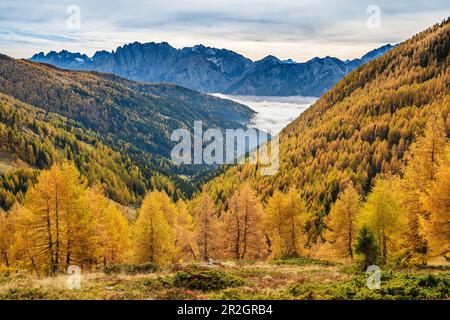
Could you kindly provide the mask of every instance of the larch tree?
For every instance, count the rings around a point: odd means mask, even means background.
[[[34,223],[34,215],[28,210],[16,203],[8,212],[8,218],[14,221],[14,233],[12,234],[10,252],[11,262],[14,267],[23,269],[32,270],[39,276],[41,273],[42,268],[39,264],[39,256],[42,256],[41,251],[42,250],[38,245],[39,243]]]
[[[427,219],[428,213],[422,202],[423,197],[427,195],[433,182],[436,178],[437,169],[442,160],[446,143],[445,127],[442,116],[437,110],[433,110],[426,124],[424,135],[418,138],[416,142],[412,145],[407,157],[407,164],[404,168],[404,177],[400,186],[399,191],[401,198],[401,205],[405,210],[408,222],[408,226],[405,230],[403,244],[404,258],[405,262],[416,263],[425,263],[427,254],[427,242],[422,231],[422,224],[421,220]]]
[[[105,265],[113,263],[122,263],[127,260],[130,247],[130,227],[128,222],[124,215],[117,206],[104,196],[104,191],[97,185],[89,189],[88,200],[89,205],[91,224],[91,229],[89,230],[92,247],[90,251],[90,256],[99,264]]]
[[[12,243],[16,227],[16,224],[14,220],[14,217],[10,215],[1,209],[0,210],[0,266],[3,264],[6,268],[10,267],[12,258],[11,255]]]
[[[136,261],[142,263],[147,262],[151,262],[159,264],[166,264],[171,262],[174,252],[174,241],[175,235],[166,218],[167,208],[164,203],[167,195],[159,191],[152,191],[144,199],[136,222],[134,227],[135,247]]]
[[[374,233],[379,245],[383,265],[388,261],[388,249],[390,245],[395,245],[396,241],[395,240],[404,229],[405,223],[402,209],[397,196],[392,190],[393,182],[389,179],[382,179],[378,178],[375,183],[362,208],[359,224],[361,225],[365,225]]]
[[[304,201],[301,197],[299,192],[295,187],[291,187],[286,193],[276,192],[267,202],[265,224],[269,236],[271,257],[273,258],[292,257],[296,257],[301,256],[304,252],[304,248],[306,240],[305,230],[305,226],[308,216],[306,206]]]
[[[261,259],[265,254],[263,222],[263,210],[260,202],[257,198],[255,192],[249,186],[244,185],[232,195],[228,202],[228,206],[229,210],[224,214],[224,222],[223,226],[224,236],[226,243],[227,252],[229,256],[237,260],[248,259]]]
[[[305,226],[308,216],[305,202],[302,198],[297,188],[291,186],[286,195],[286,234],[288,240],[287,243],[287,256],[294,257],[302,256],[304,250],[304,246],[306,242]]]
[[[423,198],[426,210],[429,212],[429,216],[423,225],[425,225],[424,229],[426,237],[430,244],[431,254],[436,256],[441,255],[449,259],[450,251],[450,164],[450,145],[448,145],[446,149],[445,157],[436,173],[436,180],[432,183],[429,194]]]
[[[286,242],[284,238],[284,225],[285,221],[284,218],[285,214],[284,212],[285,208],[284,203],[284,196],[281,192],[277,190],[268,201],[266,209],[265,224],[265,228],[268,235],[269,245],[270,257],[274,259],[283,257],[283,256],[287,251],[287,246]]]
[[[353,261],[354,257],[353,249],[357,234],[357,221],[360,208],[360,196],[352,184],[350,184],[345,190],[340,193],[337,200],[332,206],[329,214],[325,219],[325,223],[328,228],[324,235],[327,240],[331,243],[336,255],[340,258],[348,258]]]
[[[194,223],[193,218],[188,211],[186,203],[182,200],[179,200],[176,205],[177,205],[177,214],[175,222],[175,230],[176,234],[175,239],[175,243],[176,253],[174,257],[175,261],[180,261],[181,262],[194,259],[197,260],[198,256],[198,250],[195,239],[194,227]]]
[[[38,178],[37,184],[29,189],[25,198],[25,208],[30,211],[33,217],[33,227],[41,253],[39,259],[41,267],[51,274],[63,271],[74,261],[79,260],[79,256],[72,255],[83,250],[78,250],[85,242],[85,229],[88,222],[85,218],[86,212],[86,189],[85,184],[75,166],[69,163],[65,163],[61,165],[55,165],[49,170],[43,171]]]
[[[200,254],[200,258],[205,261],[208,261],[209,259],[218,257],[220,248],[219,230],[220,230],[219,223],[214,206],[213,201],[205,191],[195,205],[194,211],[195,231],[195,235]]]

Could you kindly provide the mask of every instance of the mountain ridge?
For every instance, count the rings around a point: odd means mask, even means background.
[[[41,52],[32,56],[29,60],[52,64],[58,67],[66,69],[95,71],[111,73],[134,80],[152,83],[166,82],[176,84],[203,92],[242,95],[250,95],[287,96],[291,95],[320,96],[350,71],[390,50],[393,46],[388,44],[367,53],[360,58],[347,61],[343,61],[335,57],[314,58],[305,62],[297,63],[290,59],[283,61],[272,55],[267,56],[257,61],[253,61],[240,54],[230,50],[210,47],[199,45],[177,49],[166,42],[158,43],[153,42],[147,43],[133,42],[119,47],[110,52],[104,50],[98,51],[90,58],[84,54],[70,52],[64,49],[58,53],[53,50],[46,54]]]

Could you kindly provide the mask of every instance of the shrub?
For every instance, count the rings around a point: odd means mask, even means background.
[[[143,264],[113,264],[105,266],[104,271],[105,273],[109,275],[114,274],[123,273],[131,275],[140,274],[144,274],[153,273],[161,270],[160,266],[154,263],[145,263]]]
[[[354,276],[351,280],[347,281],[329,284],[297,284],[288,288],[288,293],[299,299],[388,299],[411,300],[436,299],[448,299],[450,295],[450,273],[417,275],[418,274],[406,274],[399,272],[395,273],[391,272],[382,272],[381,285],[380,289],[371,290],[366,287],[367,274],[359,274]]]
[[[174,276],[173,283],[175,287],[180,287],[185,288],[191,290],[204,290],[202,291],[220,290],[225,289],[231,287],[236,287],[241,285],[245,282],[240,278],[236,277],[222,271],[216,270],[203,270],[187,269],[184,271],[180,271]]]
[[[274,260],[273,263],[277,265],[301,265],[299,266],[308,265],[314,265],[333,266],[337,264],[333,262],[319,260],[303,257],[299,257],[301,258],[286,258],[278,260]]]

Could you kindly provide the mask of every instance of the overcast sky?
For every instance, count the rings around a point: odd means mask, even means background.
[[[165,41],[177,48],[199,44],[233,50],[255,60],[271,54],[283,59],[291,58],[297,61],[304,61],[316,56],[334,56],[342,59],[359,57],[366,52],[387,43],[397,43],[426,28],[450,16],[450,1],[415,0],[381,1],[350,0],[346,1],[258,0],[196,0],[192,1],[176,0],[112,0],[106,1],[84,0],[38,0],[0,0],[0,52],[18,58],[28,58],[36,52],[65,49],[90,55],[101,49],[112,50],[121,45],[135,41],[146,42],[160,42]],[[80,10],[80,28],[76,29],[76,17],[67,13],[70,5],[77,5]],[[376,12],[367,8],[375,4],[380,10],[379,28],[373,23],[367,28],[367,21],[375,21]]]

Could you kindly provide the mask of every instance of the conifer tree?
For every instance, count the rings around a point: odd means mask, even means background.
[[[169,224],[166,216],[167,212],[167,207],[165,201],[166,195],[159,191],[152,191],[144,199],[134,228],[135,246],[135,253],[137,262],[143,263],[147,262],[151,262],[159,264],[166,264],[171,262],[174,252],[174,241],[175,235]]]
[[[407,214],[408,227],[405,230],[403,237],[403,257],[404,262],[415,263],[425,263],[427,252],[427,242],[422,231],[422,224],[421,220],[427,219],[428,213],[421,200],[428,195],[431,185],[436,178],[437,169],[441,163],[446,143],[445,128],[441,114],[435,109],[431,113],[426,125],[424,135],[418,139],[412,146],[407,156],[407,164],[404,170],[404,178],[400,186],[397,191],[401,197],[401,205]]]
[[[376,262],[377,257],[379,253],[379,248],[377,244],[374,236],[371,230],[367,226],[363,225],[359,232],[355,245],[355,253],[364,255],[364,260],[362,266],[362,271],[366,271],[368,267]]]
[[[273,196],[268,200],[267,210],[267,215],[265,220],[266,228],[268,232],[270,240],[270,249],[272,258],[291,257],[299,256],[303,254],[306,240],[305,230],[305,226],[308,216],[305,204],[296,188],[292,187],[285,193],[275,192]]]
[[[395,245],[397,237],[403,232],[405,227],[404,214],[400,206],[398,198],[394,191],[392,193],[393,182],[389,179],[382,179],[378,178],[375,183],[362,208],[360,224],[365,225],[373,232],[378,242],[381,253],[381,261],[384,265],[388,259],[388,248]]]
[[[327,232],[325,234],[325,238],[330,242],[338,257],[343,258],[350,258],[352,261],[354,257],[353,248],[356,239],[357,231],[357,221],[360,208],[360,197],[358,193],[351,183],[339,196],[337,200],[333,205],[328,216],[326,217],[325,222],[328,228]]]
[[[226,241],[226,245],[229,256],[237,260],[248,259],[261,259],[265,253],[264,247],[263,218],[263,209],[253,190],[249,186],[244,185],[233,194],[228,203],[229,210],[224,215],[224,233]]]
[[[177,205],[177,214],[175,226],[176,237],[175,238],[175,246],[176,250],[175,259],[176,262],[181,261],[181,262],[193,259],[197,261],[199,253],[197,245],[195,241],[194,224],[193,218],[188,211],[186,203],[182,200],[179,200],[176,205]]]
[[[208,194],[204,192],[199,199],[195,206],[194,212],[195,228],[195,234],[200,254],[200,258],[205,261],[220,256],[219,231],[220,229],[213,202]]]
[[[450,164],[450,145],[448,145],[446,149],[444,160],[441,164],[436,173],[436,179],[432,184],[429,193],[423,198],[425,208],[429,213],[429,218],[424,222],[425,227],[424,229],[426,237],[429,242],[432,255],[444,255],[448,260],[450,253]]]

